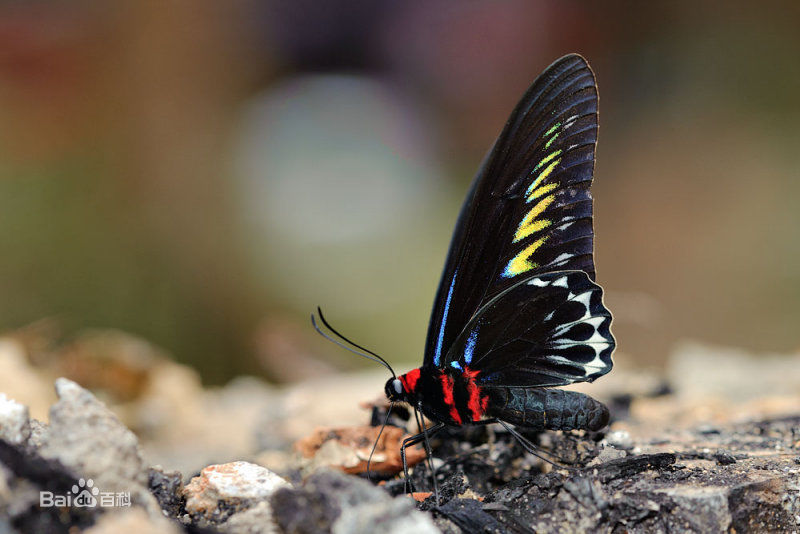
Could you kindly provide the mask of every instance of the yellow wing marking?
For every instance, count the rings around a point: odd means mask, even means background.
[[[538,163],[532,172],[536,172],[540,168],[549,162],[553,159],[559,156],[563,151],[559,149],[549,154]]]
[[[526,195],[528,195],[542,183],[553,171],[560,162],[562,158],[558,158],[547,166],[533,181],[526,191]],[[559,155],[562,151],[558,150],[545,157],[536,167],[533,172],[535,172],[546,163]]]
[[[561,159],[559,158],[551,163],[534,181],[525,193],[530,195],[538,186],[542,182],[548,177],[559,163],[560,163]],[[527,200],[529,203],[534,197],[530,196]]]
[[[534,190],[527,199],[526,202],[530,202],[552,191],[558,187],[559,183],[558,182],[554,182],[542,186]]]
[[[515,243],[521,240],[535,232],[542,230],[550,225],[551,221],[545,219],[541,220],[536,220],[537,217],[542,214],[555,199],[555,195],[549,195],[538,202],[525,216],[521,222],[515,234],[513,242]]]
[[[503,273],[504,277],[509,278],[538,267],[537,263],[529,261],[530,256],[541,246],[544,244],[548,237],[549,236],[543,236],[532,243],[524,249],[511,260],[508,263]]]
[[[543,184],[561,161],[562,150],[558,149],[550,153],[537,164],[530,175],[539,172],[526,191],[526,203],[541,199],[529,210],[520,223],[514,236],[513,242],[516,243],[550,226],[553,222],[548,219],[537,219],[555,200],[555,195],[551,193],[560,186],[558,182]],[[538,267],[538,263],[530,261],[531,256],[547,241],[548,236],[543,236],[532,242],[509,261],[502,275],[503,277],[510,278]],[[558,137],[561,123],[554,124],[544,135],[544,139],[550,137],[545,144],[545,149],[549,148]]]

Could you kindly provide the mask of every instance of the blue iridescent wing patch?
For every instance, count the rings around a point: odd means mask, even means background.
[[[454,368],[478,371],[478,383],[483,386],[537,387],[560,386],[575,382],[592,381],[612,369],[611,355],[616,345],[610,331],[611,315],[602,303],[602,290],[583,271],[557,271],[524,278],[481,308],[452,346],[445,358]]]

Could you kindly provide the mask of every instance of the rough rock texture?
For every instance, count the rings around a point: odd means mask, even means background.
[[[283,478],[263,467],[246,462],[234,462],[229,464],[215,465],[204,468],[199,476],[194,478],[185,487],[182,492],[185,499],[185,510],[193,516],[202,516],[206,519],[216,522],[222,522],[232,515],[252,507],[259,502],[265,502],[277,489],[290,485]]]
[[[539,475],[526,478],[490,494],[484,502],[503,505],[492,514],[509,527],[518,524],[528,525],[538,532],[560,531],[554,525],[569,525],[572,530],[586,532],[613,532],[623,529],[627,532],[744,532],[791,531],[797,528],[797,505],[781,502],[785,495],[796,500],[797,469],[782,469],[789,465],[760,460],[736,466],[730,465],[714,470],[691,463],[676,462],[678,455],[661,453],[617,459],[590,470],[565,476],[560,474]],[[763,471],[784,471],[784,475],[769,474]]]
[[[151,467],[148,474],[148,487],[150,491],[156,499],[164,512],[169,517],[176,517],[180,515],[184,503],[182,498],[183,492],[183,482],[181,473],[177,471],[166,472],[159,466]]]
[[[541,435],[539,441],[573,467],[569,470],[545,465],[520,472],[513,466],[522,459],[514,451],[514,444],[498,434],[493,445],[476,445],[465,454],[446,453],[438,470],[440,503],[430,496],[421,506],[433,512],[442,531],[484,532],[488,531],[531,532],[800,532],[800,414],[748,421],[704,423],[695,426],[668,429],[653,426],[647,419],[614,423],[619,429],[596,442],[589,435],[579,439],[559,433]],[[432,490],[430,474],[422,463],[411,476],[417,489]],[[451,435],[440,443],[434,440],[434,453],[453,447]],[[393,482],[388,485],[394,492],[402,491],[402,485]]]
[[[60,378],[54,383],[59,400],[50,410],[50,424],[39,451],[43,457],[56,460],[86,478],[92,478],[99,487],[112,491],[123,491],[129,489],[131,482],[144,486],[147,482],[147,469],[136,436],[122,424],[112,412],[89,392],[70,380]]]
[[[204,389],[191,369],[165,361],[144,344],[116,335],[70,345],[67,361],[76,374],[92,381],[102,400],[70,380],[58,380],[49,424],[29,417],[45,418],[53,390],[34,398],[67,352],[55,350],[56,358],[28,357],[20,344],[0,340],[0,405],[0,532],[222,532],[226,533],[493,532],[800,532],[800,398],[795,370],[800,366],[800,356],[752,358],[741,352],[688,345],[679,349],[663,376],[617,368],[596,384],[574,386],[609,404],[612,414],[611,427],[600,433],[525,433],[557,467],[525,452],[505,429],[493,427],[446,429],[431,439],[436,487],[427,461],[413,465],[407,481],[388,470],[371,473],[377,485],[364,480],[365,461],[377,431],[364,424],[382,424],[386,406],[377,402],[371,415],[357,405],[378,395],[385,377],[374,373],[306,383],[282,391],[252,379],[238,380],[222,388]],[[95,488],[130,492],[130,505],[99,507],[39,507],[40,491],[67,496],[81,478],[92,478]],[[396,407],[389,419],[388,433],[372,460],[388,459],[404,432],[415,432],[408,412]],[[308,461],[297,463],[291,453],[290,441],[304,437]],[[338,456],[326,455],[325,443],[332,441],[348,449]],[[322,423],[337,425],[337,431],[311,432]],[[184,486],[186,469],[203,473]],[[98,362],[108,362],[114,372],[100,373]],[[416,492],[413,499],[406,495],[408,482]],[[32,361],[49,361],[44,370]],[[340,468],[336,472],[320,467],[327,464]],[[408,452],[421,457],[421,447]],[[165,467],[152,467],[154,457]],[[118,348],[122,356],[105,354]],[[117,379],[125,386],[114,391]]]
[[[0,438],[12,444],[19,445],[25,443],[29,438],[31,434],[31,428],[29,415],[27,407],[7,397],[4,393],[0,393]]]
[[[26,413],[15,403],[6,400],[3,422],[14,421],[13,425],[2,425],[6,430],[0,438],[0,472],[4,479],[4,487],[0,489],[0,511],[13,527],[24,532],[53,532],[66,531],[73,527],[89,527],[108,510],[100,502],[101,492],[108,495],[125,494],[127,502],[119,507],[138,506],[154,521],[163,520],[163,514],[155,498],[146,488],[147,470],[135,435],[122,424],[117,417],[88,391],[67,379],[58,379],[55,387],[60,400],[51,407],[49,426],[33,420],[22,422],[20,418]],[[69,506],[65,512],[60,506],[40,506],[41,492],[74,498],[84,487],[91,491],[95,501],[86,506]]]
[[[273,516],[273,511],[269,502],[263,501],[258,503],[250,508],[233,515],[226,521],[218,527],[221,532],[228,534],[277,534],[281,532],[275,523]]]
[[[334,471],[322,469],[306,479],[299,488],[277,490],[271,499],[275,520],[284,533],[309,534],[329,532],[340,534],[375,533],[398,534],[411,532],[425,534],[438,532],[430,517],[415,510],[410,499],[403,497],[393,499],[385,492],[362,480]]]
[[[54,507],[40,507],[40,492],[47,491],[57,495],[69,495],[72,487],[80,478],[56,460],[45,459],[29,446],[12,444],[0,439],[0,475],[2,482],[0,489],[0,518],[7,522],[11,528],[24,532],[67,532],[69,528],[89,527],[93,522],[100,511],[96,508],[80,507],[69,507],[65,509]]]

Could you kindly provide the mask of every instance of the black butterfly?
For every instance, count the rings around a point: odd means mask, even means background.
[[[556,61],[539,76],[515,108],[472,185],[458,219],[433,308],[422,367],[389,379],[384,389],[390,401],[406,401],[435,423],[426,434],[448,425],[499,423],[524,440],[509,424],[536,430],[600,429],[608,423],[608,409],[585,394],[551,388],[595,379],[611,370],[615,341],[609,329],[612,316],[602,303],[602,290],[594,281],[591,183],[597,134],[597,91],[594,75],[584,58],[573,53]],[[407,439],[403,447],[420,441],[422,435]]]

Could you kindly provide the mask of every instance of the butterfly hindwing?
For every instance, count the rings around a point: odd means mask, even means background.
[[[525,278],[486,304],[473,318],[443,358],[446,364],[461,370],[468,368],[479,373],[479,383],[484,386],[540,387],[565,385],[574,382],[591,381],[611,370],[612,365],[611,356],[615,343],[609,329],[612,316],[602,304],[602,290],[583,271],[558,271]]]
[[[593,73],[584,59],[577,55],[568,55],[555,62],[540,75],[516,107],[478,174],[459,216],[429,325],[424,364],[442,367],[449,364],[445,355],[475,314],[498,295],[532,276],[553,271],[583,270],[590,282],[594,279],[591,183],[597,134],[597,92]]]

